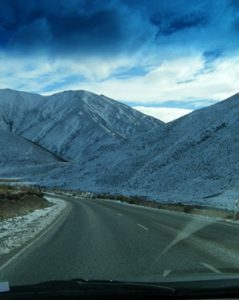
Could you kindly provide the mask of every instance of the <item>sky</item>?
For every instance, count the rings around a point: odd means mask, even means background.
[[[65,90],[87,90],[98,94],[102,94],[125,103],[147,114],[152,115],[166,122],[170,121],[199,108],[213,104],[239,92],[239,0],[87,0],[0,0],[0,88],[8,88],[27,91],[46,95]]]

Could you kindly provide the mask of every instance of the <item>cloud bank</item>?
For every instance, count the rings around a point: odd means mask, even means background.
[[[136,106],[162,105],[166,102],[191,104],[185,109],[194,109],[200,102],[202,106],[223,99],[238,91],[239,61],[239,5],[237,0],[204,0],[200,1],[182,0],[165,1],[161,0],[111,0],[107,1],[93,0],[24,0],[1,0],[0,5],[0,88],[6,87],[47,94],[66,89],[85,89],[103,94],[121,101],[129,102]]]

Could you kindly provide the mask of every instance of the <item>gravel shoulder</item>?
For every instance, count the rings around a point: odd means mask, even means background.
[[[51,205],[45,208],[35,210],[27,214],[9,218],[0,222],[0,268],[11,256],[16,254],[18,250],[25,246],[33,240],[42,232],[48,228],[54,221],[58,217],[64,212],[68,204],[62,199],[44,196],[45,199],[50,202]]]

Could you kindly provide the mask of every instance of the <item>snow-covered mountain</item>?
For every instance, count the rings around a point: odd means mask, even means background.
[[[66,160],[79,160],[88,157],[88,154],[94,152],[102,146],[121,140],[133,135],[145,132],[156,126],[164,126],[163,122],[143,114],[125,105],[104,96],[100,96],[86,91],[68,91],[45,97],[38,95],[10,90],[0,90],[0,128],[19,135],[32,141],[54,153]]]
[[[232,207],[239,194],[239,140],[238,136],[239,120],[239,94],[217,104],[194,112],[170,123],[165,124],[135,111],[128,107],[105,97],[82,91],[76,92],[66,92],[47,97],[16,92],[7,90],[0,92],[0,110],[2,114],[0,121],[0,128],[10,134],[14,134],[28,139],[48,151],[48,155],[52,155],[51,163],[44,166],[41,162],[37,165],[29,164],[28,168],[9,169],[3,168],[5,176],[21,176],[27,180],[31,180],[34,173],[34,181],[40,184],[85,190],[145,196],[159,201],[188,202],[211,205]]]
[[[63,186],[74,187],[78,186],[85,190],[99,191],[135,195],[143,195],[160,201],[181,202],[195,202],[201,204],[232,207],[238,197],[239,187],[238,181],[239,175],[239,141],[238,137],[239,115],[239,94],[215,105],[197,111],[163,126],[154,127],[145,134],[140,134],[104,147],[104,151],[96,151],[79,165],[68,166],[56,173],[54,183],[57,184],[59,174],[64,174]]]
[[[5,165],[7,166],[20,164],[21,166],[25,164],[37,164],[42,163],[40,164],[51,163],[61,161],[58,157],[39,146],[15,134],[4,131],[0,129],[0,160],[1,166]]]
[[[150,131],[150,134],[142,135],[141,138],[134,139],[128,144],[123,143],[122,147],[116,147],[125,155],[122,161],[118,161],[110,170],[116,177],[101,176],[99,183],[110,188],[112,185],[119,186],[131,194],[136,191],[136,194],[145,195],[161,201],[197,201],[200,203],[208,203],[225,204],[225,199],[230,202],[231,199],[238,198],[239,186],[239,140],[238,136],[239,120],[239,93],[227,100],[212,106],[199,110],[168,124],[163,128],[155,128]],[[123,161],[127,161],[127,169],[124,168]],[[132,149],[137,155],[133,156]],[[121,156],[114,153],[117,157]],[[105,153],[108,158],[109,154]]]

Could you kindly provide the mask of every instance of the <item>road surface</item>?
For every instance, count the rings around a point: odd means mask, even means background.
[[[142,281],[155,281],[172,276],[178,276],[182,274],[216,274],[239,271],[239,225],[231,223],[222,222],[200,217],[179,213],[122,204],[113,201],[84,199],[65,197],[71,206],[68,216],[50,230],[39,240],[0,272],[0,280],[7,280],[13,285],[33,283],[50,280],[78,278],[93,279],[106,279]]]

